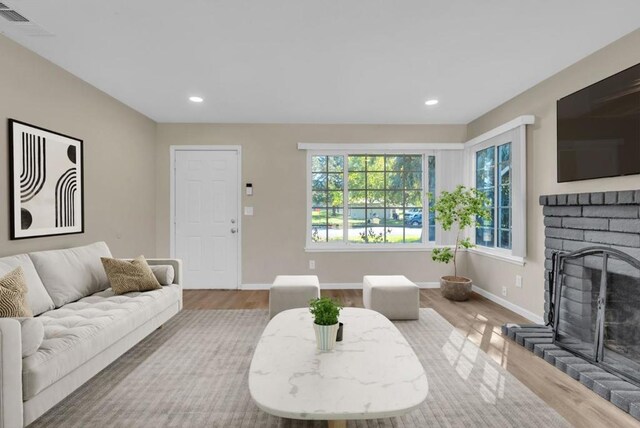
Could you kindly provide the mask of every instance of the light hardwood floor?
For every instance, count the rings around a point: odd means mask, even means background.
[[[529,323],[526,319],[474,293],[472,298],[466,302],[451,302],[441,297],[438,289],[422,289],[421,294],[421,307],[433,308],[473,342],[510,372],[524,384],[576,427],[640,427],[640,423],[630,416],[562,372],[508,339],[502,336],[501,327],[505,322],[516,322]],[[188,290],[184,290],[184,309],[268,309],[268,291]],[[323,290],[322,295],[338,298],[345,306],[363,307],[361,290]]]

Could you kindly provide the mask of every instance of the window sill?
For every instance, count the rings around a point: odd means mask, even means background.
[[[368,245],[367,246],[363,245],[335,246],[305,246],[305,252],[384,252],[430,252],[436,247],[432,245],[428,246],[423,245],[399,246],[395,247]]]
[[[498,260],[503,261],[519,266],[525,266],[525,259],[521,257],[511,255],[510,253],[493,250],[477,247],[466,250],[472,254],[476,254],[491,258]]]

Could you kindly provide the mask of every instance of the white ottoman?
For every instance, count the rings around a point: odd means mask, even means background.
[[[391,320],[413,320],[419,318],[419,308],[420,300],[419,287],[402,275],[386,275],[380,276],[372,275],[368,275],[363,277],[363,299],[365,308],[374,310],[384,315]]]
[[[269,314],[271,319],[280,312],[290,309],[308,307],[310,299],[320,298],[320,288],[317,276],[313,275],[278,275],[275,279],[271,287],[269,297]]]

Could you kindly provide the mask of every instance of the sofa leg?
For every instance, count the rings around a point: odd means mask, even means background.
[[[161,325],[156,329],[158,330],[163,329],[164,325],[165,324]]]

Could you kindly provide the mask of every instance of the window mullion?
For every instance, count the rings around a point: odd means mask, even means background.
[[[343,244],[348,244],[348,239],[349,225],[348,221],[349,207],[348,200],[349,196],[348,181],[348,156],[346,153],[343,157]]]
[[[325,237],[327,244],[329,241],[329,232],[330,228],[329,215],[329,180],[330,182],[329,168],[330,156],[326,156],[326,161],[325,172],[326,176],[325,199]]]
[[[365,153],[364,162],[364,189],[365,193],[364,194],[365,198],[364,203],[365,210],[364,211],[364,233],[365,239],[363,240],[364,244],[368,244],[369,218],[369,206],[368,201],[369,203],[368,172],[368,157],[369,155]]]
[[[402,200],[403,218],[402,235],[403,233],[402,242],[403,244],[406,243],[406,226],[405,216],[407,211],[406,190],[406,172],[404,166],[406,164],[406,160],[403,164],[402,170],[400,171],[402,179]],[[403,159],[407,159],[404,156]]]
[[[499,248],[498,241],[500,233],[499,221],[500,221],[499,217],[500,209],[498,208],[500,205],[500,175],[499,170],[500,166],[500,162],[498,148],[497,143],[494,147],[493,176],[493,191],[495,192],[493,195],[493,248]]]
[[[387,243],[387,201],[387,154],[383,154],[383,187],[382,191],[383,197],[383,243]]]
[[[429,242],[429,229],[428,225],[429,221],[429,212],[428,201],[426,201],[425,195],[429,188],[428,185],[428,167],[428,154],[422,154],[422,173],[421,188],[422,220],[422,242]],[[427,205],[424,203],[427,202]]]

